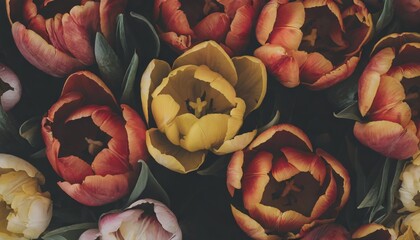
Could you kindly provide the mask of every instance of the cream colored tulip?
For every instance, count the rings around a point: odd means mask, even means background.
[[[0,239],[16,240],[19,239],[34,239],[39,237],[41,233],[45,231],[49,224],[52,216],[52,203],[48,192],[41,192],[40,185],[45,183],[45,177],[34,167],[24,160],[14,156],[6,154],[0,154]]]
[[[413,213],[412,213],[406,217],[404,219],[402,223],[402,228],[405,229],[409,227],[411,227],[411,228],[417,236],[420,236],[420,211],[418,211]]]
[[[401,175],[402,182],[399,191],[401,201],[404,207],[401,211],[407,211],[414,212],[420,210],[420,202],[418,199],[416,204],[416,198],[418,198],[420,191],[420,165],[411,164],[406,167]]]

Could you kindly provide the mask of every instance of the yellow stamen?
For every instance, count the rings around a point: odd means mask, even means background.
[[[85,137],[85,140],[88,144],[88,151],[92,156],[96,156],[104,147],[104,143],[98,140],[88,139],[90,138]]]
[[[310,46],[314,47],[317,37],[317,29],[315,28],[313,28],[310,33],[302,38],[302,40],[305,40],[309,42]]]
[[[190,107],[194,109],[194,113],[197,118],[199,118],[200,117],[202,112],[203,112],[204,107],[207,105],[207,101],[202,101],[201,98],[197,98],[196,101],[197,102],[189,101],[189,103],[188,103]]]
[[[297,187],[294,183],[294,180],[289,180],[291,181],[286,181],[286,185],[281,195],[281,197],[284,197],[288,195],[291,191],[299,192],[303,191],[301,189]]]

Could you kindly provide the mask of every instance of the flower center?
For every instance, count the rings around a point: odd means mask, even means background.
[[[104,143],[98,140],[95,140],[85,137],[85,141],[87,142],[88,146],[88,151],[90,155],[95,156],[104,148]]]
[[[316,28],[312,28],[310,33],[306,35],[301,39],[304,41],[308,41],[309,45],[312,47],[316,46],[315,45],[316,40],[317,38],[317,34],[318,30]]]
[[[197,98],[196,101],[197,102],[189,101],[188,104],[194,111],[195,116],[198,118],[202,116],[202,113],[204,113],[204,107],[207,105],[207,101],[202,101],[201,98]]]

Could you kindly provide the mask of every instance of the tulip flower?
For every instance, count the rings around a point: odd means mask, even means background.
[[[3,94],[0,94],[1,107],[6,111],[10,110],[18,103],[20,99],[22,94],[22,90],[20,81],[16,74],[8,67],[7,66],[0,63],[0,85],[2,85],[1,90],[2,88]]]
[[[350,235],[348,231],[342,226],[335,224],[325,224],[315,228],[302,238],[302,240],[351,240]]]
[[[412,164],[409,164],[404,170],[401,175],[402,183],[401,181],[401,186],[399,190],[399,197],[404,207],[402,210],[406,210],[411,212],[420,211],[419,203],[420,204],[418,197],[420,190],[420,166]]]
[[[417,129],[420,123],[418,114],[420,109],[419,93],[420,79],[420,34],[416,33],[404,33],[400,34],[391,34],[381,39],[374,47],[369,63],[365,68],[359,80],[358,101],[360,113],[364,116],[364,122],[357,122],[354,127],[354,134],[361,143],[378,152],[388,157],[398,159],[405,159],[414,155],[419,149],[419,132]]]
[[[58,77],[64,77],[77,70],[80,70],[95,63],[93,45],[96,32],[101,31],[107,38],[111,43],[115,34],[116,16],[124,10],[128,0],[105,0],[95,1],[91,0],[75,1],[54,1],[50,0],[38,1],[30,0],[26,1],[14,0],[6,0],[6,8],[9,19],[12,24],[12,32],[15,43],[23,56],[33,65],[42,71],[50,75]]]
[[[65,83],[60,97],[43,118],[41,131],[46,147],[46,154],[55,172],[65,180],[58,183],[63,191],[80,203],[91,206],[101,205],[112,202],[124,196],[130,192],[138,175],[138,166],[137,161],[146,157],[147,153],[145,143],[145,126],[139,115],[130,107],[124,104],[118,105],[109,88],[96,76],[90,72],[83,71],[72,74],[68,77]]]
[[[301,83],[310,89],[317,90],[327,88],[345,79],[352,74],[360,58],[360,50],[370,37],[373,27],[371,15],[367,10],[363,2],[359,0],[350,0],[338,1],[334,0],[322,1],[303,0],[305,1],[270,0],[264,7],[259,17],[256,28],[256,36],[258,41],[262,46],[255,50],[254,55],[262,60],[268,69],[277,79],[283,85],[290,88],[297,86]]]
[[[161,39],[176,50],[182,52],[199,43],[208,40],[213,40],[219,43],[226,51],[230,55],[238,55],[243,53],[246,49],[249,43],[257,15],[263,2],[262,0],[212,0],[198,1],[192,0],[188,1],[172,0],[154,0],[154,18]]]
[[[418,211],[413,213],[412,213],[405,217],[402,223],[402,226],[400,226],[404,229],[408,229],[406,228],[411,227],[412,231],[417,235],[417,238],[420,237],[420,211]]]
[[[0,239],[16,240],[25,239],[36,239],[45,231],[49,224],[52,217],[52,203],[49,192],[42,192],[40,186],[45,183],[45,178],[38,170],[29,163],[22,159],[8,154],[0,154],[0,235]]]
[[[135,202],[126,209],[122,211],[108,213],[102,216],[99,221],[99,229],[92,229],[85,232],[80,236],[79,240],[93,240],[97,239],[104,240],[112,239],[127,240],[133,239],[162,240],[182,240],[182,233],[177,221],[176,216],[163,204],[155,200],[149,199],[143,199]]]
[[[199,44],[187,51],[175,60],[171,69],[168,63],[158,60],[153,60],[146,69],[141,80],[141,97],[143,110],[148,123],[152,122],[151,114],[157,126],[148,130],[146,134],[146,144],[151,155],[158,163],[176,172],[184,173],[196,170],[203,162],[208,151],[221,155],[233,152],[246,147],[256,134],[256,130],[238,135],[244,119],[250,112],[259,107],[266,93],[267,76],[265,68],[261,61],[255,57],[245,56],[230,58],[222,48],[215,41],[207,41]]]
[[[303,237],[311,228],[321,224],[333,222],[338,213],[347,202],[350,191],[350,180],[346,169],[331,155],[321,149],[313,150],[310,140],[303,131],[292,125],[286,124],[281,124],[272,127],[262,133],[245,149],[234,153],[228,166],[227,173],[227,188],[232,197],[242,199],[243,205],[231,205],[233,215],[240,228],[253,239],[282,239],[290,237],[295,238]]]
[[[379,224],[374,223],[370,223],[362,226],[357,229],[352,235],[352,239],[355,240],[359,240],[357,239],[364,240],[396,240],[397,236],[394,230],[393,229],[389,229]]]

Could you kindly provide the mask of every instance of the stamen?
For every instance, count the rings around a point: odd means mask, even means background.
[[[309,42],[310,46],[314,47],[317,37],[317,29],[315,28],[313,28],[310,33],[302,38],[302,40],[305,40]]]
[[[88,144],[88,151],[92,156],[96,156],[104,147],[104,143],[98,140],[88,139],[90,138],[85,137],[85,140]]]
[[[197,102],[189,101],[189,103],[188,103],[191,108],[194,109],[194,113],[197,118],[199,118],[201,115],[205,106],[207,105],[207,101],[200,99],[202,98],[197,98],[196,101]]]

